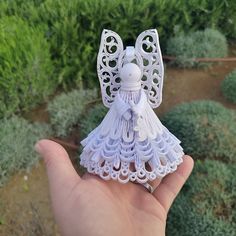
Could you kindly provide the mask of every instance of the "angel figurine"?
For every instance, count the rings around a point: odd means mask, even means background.
[[[178,165],[182,162],[184,153],[179,140],[161,123],[152,108],[156,108],[161,104],[164,70],[157,31],[154,29],[147,30],[141,33],[136,40],[135,47],[129,45],[124,49],[122,41],[118,34],[110,30],[105,29],[102,33],[100,47],[97,59],[97,71],[101,88],[103,104],[110,109],[100,125],[96,128],[81,142],[83,149],[80,159],[80,164],[86,168],[89,172],[97,175],[106,180],[113,179],[125,184],[129,181],[144,184],[157,178],[161,178],[170,173],[176,170]]]

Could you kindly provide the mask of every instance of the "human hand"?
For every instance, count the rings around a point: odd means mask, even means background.
[[[193,167],[193,161],[191,157],[185,156],[182,163],[174,173],[170,174],[161,180],[157,180],[153,182],[156,188],[152,195],[142,185],[131,183],[124,184],[114,181],[105,181],[94,175],[88,173],[81,177],[76,172],[64,148],[55,142],[48,140],[41,140],[36,144],[35,149],[43,158],[45,162],[49,181],[49,185],[52,204],[54,215],[62,234],[66,236],[111,236],[127,236],[140,235],[151,236],[149,235],[161,236],[165,235],[166,220],[168,211],[178,193],[189,176]]]

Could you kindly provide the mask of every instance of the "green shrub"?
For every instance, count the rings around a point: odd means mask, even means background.
[[[177,57],[174,63],[181,67],[187,67],[200,66],[209,65],[209,63],[198,62],[193,59],[198,58],[204,58],[225,57],[227,54],[227,42],[225,36],[216,30],[210,29],[205,29],[207,30],[194,32],[187,35],[181,34],[169,39],[167,45],[167,54]]]
[[[38,11],[39,13],[40,19],[48,24],[47,37],[51,46],[51,53],[54,60],[58,76],[58,84],[62,84],[65,89],[69,87],[82,87],[82,77],[86,85],[91,85],[97,79],[96,72],[96,68],[91,68],[91,61],[94,62],[96,57],[94,50],[91,45],[93,42],[92,38],[88,39],[88,34],[93,34],[89,29],[81,34],[81,29],[83,28],[82,23],[79,18],[82,10],[79,5],[79,1],[48,0],[41,4]]]
[[[165,115],[162,119],[163,124],[181,140],[184,148],[185,152],[191,155],[195,158],[218,158],[227,162],[230,161],[236,161],[236,113],[223,107],[221,104],[211,101],[194,101],[196,102],[186,103],[177,106]]]
[[[223,94],[225,97],[225,98],[234,103],[236,103],[236,70],[235,70],[231,72],[223,81],[221,85],[221,89]]]
[[[0,1],[0,17],[2,17],[6,15],[9,16],[17,16],[22,18],[26,20],[31,26],[35,26],[37,24],[35,23],[40,23],[41,26],[43,21],[40,22],[39,19],[40,19],[39,15],[38,8],[44,1],[45,0],[29,0],[25,1],[19,0],[4,0]]]
[[[235,207],[236,191],[236,180],[235,173],[236,169],[234,165],[221,163],[220,161],[207,160],[205,161],[198,161],[195,163],[195,167],[192,174],[172,207],[169,214],[167,224],[167,235],[174,236],[210,236],[220,236],[218,235],[230,236],[235,235],[236,221],[236,211]]]
[[[27,110],[43,100],[54,90],[55,82],[52,78],[52,63],[50,58],[49,47],[45,39],[43,34],[39,28],[34,28],[30,27],[21,19],[17,17],[5,17],[0,18],[0,118],[22,110]]]
[[[32,124],[25,120],[25,119],[14,116],[9,119],[3,118],[5,119],[0,120],[0,187],[6,181],[8,177],[16,171],[29,168],[33,166],[38,160],[37,156],[34,150],[34,146],[35,142],[41,138],[45,138],[50,132],[49,127],[45,124],[40,124],[38,123]]]
[[[97,91],[95,90],[74,90],[68,93],[64,93],[60,95],[55,97],[48,105],[48,110],[50,118],[50,122],[54,131],[57,137],[58,136],[64,136],[68,135],[71,130],[72,130],[73,126],[79,123],[82,114],[85,106],[88,102],[97,97]]]
[[[101,122],[108,111],[108,109],[102,104],[97,104],[93,107],[86,113],[84,118],[82,119],[81,120],[80,125],[81,129],[81,133],[83,137],[87,136],[89,133],[90,132],[98,126]]]
[[[32,25],[46,26],[45,35],[49,41],[51,46],[51,53],[56,65],[57,78],[59,83],[66,87],[80,86],[82,80],[85,85],[91,86],[98,82],[96,72],[96,57],[100,41],[100,35],[103,28],[112,29],[120,34],[126,45],[133,44],[139,33],[148,28],[157,28],[159,33],[162,49],[166,49],[166,42],[168,38],[173,36],[176,28],[185,32],[200,30],[207,28],[219,28],[226,36],[236,38],[236,1],[223,1],[219,0],[211,1],[181,1],[147,0],[143,1],[139,0],[88,0],[84,1],[80,0],[69,1],[65,0],[30,0],[26,1],[16,0],[4,0],[0,2],[0,17],[5,14],[8,15],[17,15],[25,19]]]

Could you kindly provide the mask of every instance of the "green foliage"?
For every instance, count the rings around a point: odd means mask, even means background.
[[[63,85],[65,87],[63,88],[75,86],[82,88],[82,77],[85,84],[90,86],[91,78],[97,79],[96,72],[96,68],[91,68],[91,62],[95,61],[96,54],[90,43],[94,43],[92,38],[88,39],[88,34],[94,34],[88,31],[81,32],[82,27],[82,23],[79,17],[81,9],[79,1],[70,1],[48,0],[41,4],[38,11],[40,16],[40,19],[48,24],[47,36],[51,46],[51,53],[55,63],[58,75],[58,83]],[[89,80],[89,83],[85,82]]]
[[[1,1],[0,2],[0,17],[2,17],[6,15],[9,16],[18,16],[26,20],[31,25],[35,25],[35,23],[44,23],[39,21],[40,17],[39,19],[38,7],[45,1],[43,0],[29,0],[25,1],[19,0],[3,0]]]
[[[203,31],[197,31],[186,35],[182,33],[182,34],[176,36],[169,39],[167,45],[167,54],[176,57],[176,59],[174,63],[181,67],[189,67],[209,65],[209,63],[197,62],[193,60],[196,58],[204,58],[225,57],[227,54],[227,42],[225,36],[216,30],[211,29],[207,29]]]
[[[236,161],[236,112],[227,109],[217,102],[209,101],[194,101],[196,102],[186,103],[177,106],[165,115],[162,120],[163,124],[181,140],[184,148],[185,152],[191,155],[195,158],[216,158],[221,159],[227,162],[230,161]]]
[[[50,117],[50,122],[57,137],[58,136],[65,136],[69,134],[73,127],[75,125],[79,122],[84,109],[87,103],[93,99],[97,97],[97,91],[95,90],[74,90],[68,93],[64,93],[60,95],[55,97],[48,105],[48,110]]]
[[[20,17],[9,17],[5,16],[0,19],[0,118],[21,110],[27,110],[46,98],[53,90],[55,86],[55,82],[52,78],[52,63],[50,58],[49,47],[40,28],[30,27]]]
[[[34,145],[36,141],[47,136],[50,132],[48,125],[36,123],[32,124],[25,120],[25,119],[14,116],[9,119],[3,118],[5,119],[0,120],[0,182],[0,186],[4,183],[11,174],[18,170],[25,169],[32,167],[38,160],[37,156],[34,150]]]
[[[225,97],[225,98],[234,103],[236,103],[236,70],[235,70],[231,72],[223,81],[221,85],[221,89],[223,94]]]
[[[125,1],[121,0],[88,0],[84,1],[80,0],[69,1],[65,0],[30,0],[26,1],[16,0],[4,0],[0,2],[0,16],[5,15],[17,15],[25,19],[32,25],[41,25],[45,30],[45,35],[49,41],[51,46],[51,54],[56,66],[56,71],[59,79],[58,83],[62,84],[64,87],[81,86],[82,81],[85,86],[91,86],[97,83],[96,66],[96,57],[100,41],[100,35],[103,28],[112,29],[120,34],[126,45],[133,44],[139,33],[148,28],[157,28],[159,33],[162,49],[165,49],[167,39],[172,36],[177,28],[181,31],[186,32],[200,30],[207,28],[218,28],[229,37],[236,37],[236,1],[223,1],[219,0],[211,1],[192,0],[188,1],[182,1],[172,0],[168,1],[162,0],[129,0]]]
[[[87,136],[89,133],[90,132],[98,126],[101,122],[108,111],[108,109],[102,104],[96,104],[95,106],[90,109],[89,110],[85,115],[86,116],[82,119],[81,120],[80,125],[81,129],[81,133],[83,137]]]
[[[195,164],[194,170],[190,178],[177,198],[169,213],[167,227],[167,235],[174,236],[210,236],[220,236],[218,235],[230,236],[235,235],[236,221],[236,210],[234,206],[236,197],[236,180],[235,173],[236,169],[234,165],[226,164],[217,161],[209,160],[204,161],[197,161]]]

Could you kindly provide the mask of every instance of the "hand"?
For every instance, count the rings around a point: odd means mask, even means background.
[[[73,167],[68,155],[62,146],[50,140],[41,140],[36,144],[35,149],[43,158],[46,165],[49,182],[51,200],[55,218],[63,235],[68,236],[111,236],[124,236],[143,235],[148,236],[152,235],[164,236],[165,232],[166,220],[168,211],[178,193],[192,171],[193,165],[193,161],[191,157],[185,156],[182,164],[178,167],[177,171],[160,180],[156,180],[154,183],[157,187],[152,195],[142,186],[134,183],[122,184],[115,181],[105,181],[94,175],[86,174],[82,177],[78,175]]]

